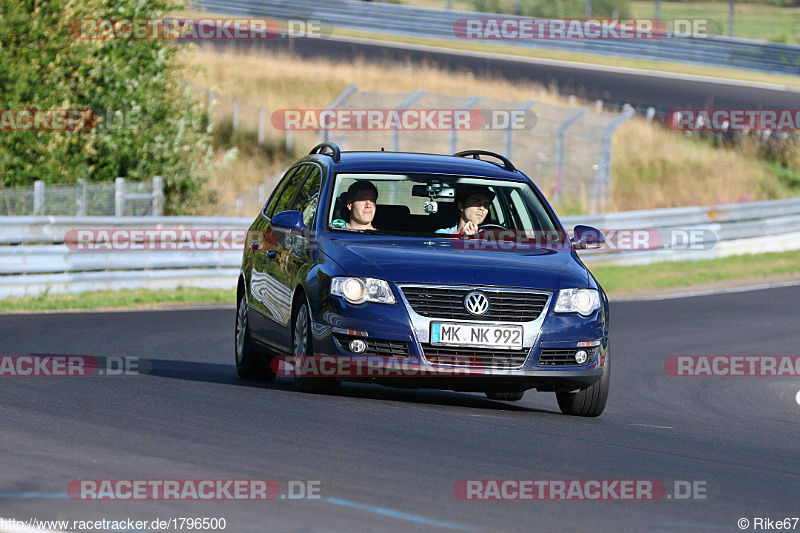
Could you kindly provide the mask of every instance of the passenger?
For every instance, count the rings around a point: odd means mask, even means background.
[[[460,216],[457,224],[450,228],[437,229],[435,233],[440,233],[466,235],[472,235],[479,231],[478,226],[483,222],[488,214],[491,203],[496,196],[488,187],[482,186],[469,185],[462,190],[458,195],[457,200],[457,206],[460,212]]]
[[[362,230],[375,230],[372,224],[376,211],[376,203],[378,195],[377,189],[373,183],[369,181],[362,180],[354,182],[348,189],[347,194],[347,202],[346,206],[350,214],[350,220],[344,224],[345,229]]]

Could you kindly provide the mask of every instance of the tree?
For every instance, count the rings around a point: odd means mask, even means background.
[[[199,192],[211,169],[212,147],[208,121],[200,105],[184,93],[180,43],[162,39],[81,39],[80,19],[161,19],[177,6],[168,0],[0,0],[0,110],[42,110],[63,109],[94,110],[89,119],[90,129],[33,131],[0,131],[0,186],[30,185],[37,179],[50,183],[69,183],[81,178],[97,182],[122,177],[132,180],[149,180],[154,175],[163,175],[165,182],[165,211],[172,214]]]

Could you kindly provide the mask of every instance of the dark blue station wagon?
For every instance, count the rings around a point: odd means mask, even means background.
[[[435,374],[396,378],[369,377],[369,381],[395,386],[483,392],[492,400],[519,401],[527,389],[555,392],[562,413],[595,417],[603,413],[609,390],[608,299],[575,250],[601,245],[604,236],[593,228],[577,225],[571,237],[537,242],[535,246],[519,246],[519,234],[567,235],[563,227],[536,184],[503,156],[475,149],[450,156],[391,152],[342,152],[335,144],[323,143],[290,167],[251,226],[238,283],[235,354],[238,374],[245,379],[274,379],[276,356],[355,358],[408,361],[431,371],[468,367],[468,375]],[[295,376],[299,390],[322,392],[334,390],[346,377]]]

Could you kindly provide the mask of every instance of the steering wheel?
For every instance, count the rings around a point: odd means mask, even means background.
[[[479,227],[478,232],[480,232],[484,231],[488,229],[495,229],[495,228],[503,230],[508,230],[508,228],[500,224],[489,223],[483,225]]]

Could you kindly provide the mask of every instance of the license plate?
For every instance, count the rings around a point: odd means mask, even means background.
[[[431,323],[431,344],[513,349],[523,348],[523,327],[516,325],[490,325],[447,323]]]

